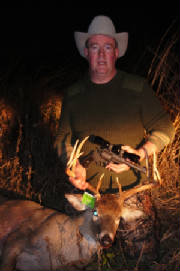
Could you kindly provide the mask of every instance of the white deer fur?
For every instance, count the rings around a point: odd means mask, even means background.
[[[143,216],[144,212],[143,214],[143,211],[132,208],[131,210],[131,208],[123,207],[122,210],[121,216],[125,221],[129,222],[133,220],[137,219]]]

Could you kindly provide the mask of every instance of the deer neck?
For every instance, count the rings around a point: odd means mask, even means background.
[[[84,212],[84,214],[79,217],[79,231],[82,236],[89,242],[92,244],[97,244],[98,240],[97,239],[97,235],[98,231],[97,227],[94,223],[92,219],[93,215],[93,214],[92,210],[88,210]]]

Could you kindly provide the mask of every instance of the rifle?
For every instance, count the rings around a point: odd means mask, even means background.
[[[107,164],[111,162],[117,164],[123,163],[127,165],[131,168],[135,169],[144,173],[145,174],[147,173],[147,169],[144,167],[140,166],[139,162],[140,156],[137,155],[133,153],[129,153],[123,150],[122,148],[123,144],[110,144],[110,143],[99,136],[90,135],[88,139],[91,143],[101,146],[94,151],[95,150],[93,150],[85,156],[80,157],[80,163],[87,169],[91,162],[96,162],[105,167]]]

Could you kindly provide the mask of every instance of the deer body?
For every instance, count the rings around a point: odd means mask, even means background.
[[[127,221],[142,216],[143,212],[125,208],[123,205],[124,200],[136,193],[151,188],[153,184],[149,184],[128,191],[115,194],[105,194],[97,197],[95,207],[95,212],[82,203],[82,194],[72,194],[64,195],[77,211],[84,211],[77,216],[71,217],[52,209],[46,208],[35,202],[18,200],[4,202],[0,206],[0,270],[7,271],[11,271],[15,268],[22,271],[42,271],[59,270],[63,271],[83,266],[89,263],[92,257],[101,247],[106,248],[112,245],[120,220],[121,216]]]
[[[15,201],[8,201],[0,206],[0,214],[1,218],[0,223],[0,242],[1,270],[13,270],[15,266],[19,270],[45,270],[64,270],[60,268],[66,266],[70,266],[74,264],[87,264],[90,260],[93,254],[95,254],[99,246],[96,236],[96,233],[90,222],[93,215],[92,211],[88,210],[79,216],[72,218],[66,215],[51,209],[46,208],[32,201],[25,201],[17,200]],[[81,235],[80,229],[85,233]]]
[[[82,218],[78,218],[74,220],[68,217],[64,216],[60,214],[56,214],[45,223],[31,236],[30,243],[22,252],[17,259],[17,268],[21,270],[55,270],[66,266],[79,265],[87,264],[90,260],[92,256],[97,250],[97,242],[94,240],[88,240],[80,234],[79,229],[83,219]]]

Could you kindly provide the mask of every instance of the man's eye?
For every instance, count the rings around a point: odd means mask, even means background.
[[[111,50],[112,48],[113,47],[109,44],[106,44],[104,48],[107,50]]]
[[[98,48],[98,46],[96,45],[91,45],[90,48],[94,50],[97,50]]]

